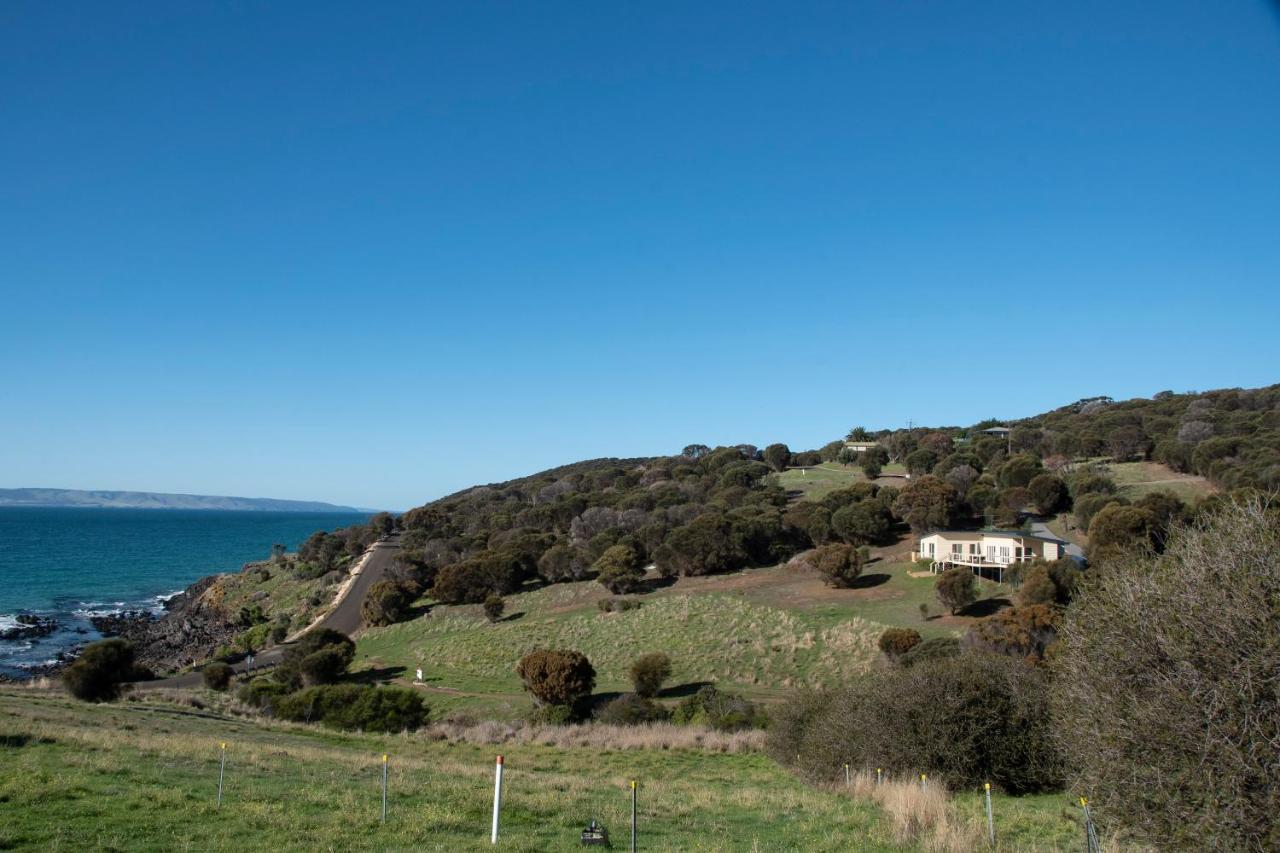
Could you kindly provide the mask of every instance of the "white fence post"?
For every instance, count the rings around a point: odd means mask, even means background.
[[[495,776],[494,803],[492,817],[491,844],[496,845],[498,841],[499,829],[499,819],[501,804],[502,781],[503,777],[504,760],[502,755],[498,755],[496,759]]]

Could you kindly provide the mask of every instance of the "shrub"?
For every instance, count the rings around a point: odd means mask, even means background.
[[[1026,487],[1038,513],[1046,515],[1056,512],[1065,502],[1067,498],[1067,491],[1065,483],[1056,475],[1045,473],[1038,475],[1031,479]]]
[[[709,685],[700,689],[697,693],[682,700],[672,713],[672,722],[681,725],[703,725],[724,731],[730,731],[754,727],[764,723],[764,717],[754,704],[740,696],[720,691]]]
[[[980,620],[970,627],[964,638],[966,644],[984,650],[1021,658],[1032,664],[1043,662],[1048,650],[1056,640],[1059,617],[1058,610],[1051,605],[1042,603],[1004,609],[989,617]]]
[[[1112,555],[1119,551],[1134,550],[1144,551],[1154,547],[1157,531],[1157,520],[1151,511],[1140,507],[1112,504],[1101,509],[1092,519],[1089,525],[1089,546],[1091,559],[1096,559],[1101,555]]]
[[[517,673],[527,689],[538,703],[574,707],[590,696],[595,684],[595,671],[586,656],[577,651],[537,649],[523,656],[517,667]]]
[[[205,666],[202,671],[204,685],[210,689],[223,691],[228,688],[234,673],[233,668],[224,662],[216,661]]]
[[[912,666],[923,662],[956,657],[961,653],[960,641],[952,637],[939,637],[925,640],[909,650],[898,661],[903,666]]]
[[[672,670],[670,657],[664,653],[655,652],[643,655],[632,664],[630,671],[630,677],[637,695],[641,697],[649,698],[657,695],[663,684],[671,675]]]
[[[824,582],[829,586],[839,588],[851,588],[861,574],[864,563],[864,552],[850,545],[839,543],[832,543],[813,550],[810,560],[824,578]]]
[[[846,688],[814,696],[800,696],[779,714],[768,735],[768,749],[780,761],[795,765],[813,780],[830,780],[843,762],[855,768],[883,767],[892,774],[926,772],[953,787],[977,787],[987,780],[1014,794],[1056,789],[1062,782],[1062,761],[1052,738],[1048,706],[1048,680],[1042,672],[1010,658],[973,653],[957,657],[875,671]]]
[[[1047,568],[1043,566],[1029,566],[1022,572],[1023,576],[1015,597],[1018,604],[1024,606],[1046,604],[1052,604],[1057,600],[1058,590],[1051,577]]]
[[[490,622],[497,622],[501,617],[505,609],[505,601],[501,596],[494,594],[490,594],[485,600],[483,604],[483,609],[486,616]]]
[[[372,732],[395,732],[415,730],[426,721],[428,709],[420,695],[411,690],[393,687],[375,687],[364,685],[324,685],[309,688],[276,698],[272,704],[275,715],[283,719],[299,722],[315,722],[331,728]]]
[[[339,679],[354,658],[355,645],[345,634],[329,629],[320,629],[306,633],[297,642],[285,648],[276,676],[292,690],[307,685],[330,683]]]
[[[878,643],[879,650],[892,660],[896,661],[912,649],[919,645],[922,639],[920,634],[913,629],[891,628],[881,634]]]
[[[116,637],[89,644],[77,659],[63,671],[62,678],[65,688],[75,697],[84,701],[96,702],[111,701],[119,696],[122,684],[135,678],[138,671],[134,663],[134,650],[133,645]]]
[[[360,607],[362,619],[365,625],[377,627],[390,625],[403,620],[407,614],[414,598],[410,590],[404,585],[388,580],[379,580],[370,587]]]
[[[578,721],[579,715],[575,709],[565,705],[543,705],[532,708],[527,716],[529,722],[536,724],[555,726],[567,725]]]
[[[596,572],[598,581],[614,594],[637,592],[642,587],[644,578],[643,561],[633,547],[620,544],[607,548],[593,566]]]
[[[909,524],[913,531],[918,533],[933,529],[942,529],[950,524],[958,508],[958,494],[953,486],[944,480],[931,476],[923,476],[913,480],[899,492],[892,505],[893,512]]]
[[[598,600],[597,605],[598,609],[604,612],[622,612],[637,609],[643,605],[639,599],[631,598],[610,597]]]
[[[599,723],[618,725],[640,725],[648,723],[666,721],[671,714],[662,706],[643,696],[633,693],[624,695],[606,704],[596,712],[595,717]]]
[[[954,615],[977,600],[977,592],[976,583],[972,571],[967,568],[959,567],[947,571],[938,577],[936,584],[936,590],[939,601]]]
[[[1060,629],[1062,640],[1054,665],[1054,707],[1059,735],[1077,790],[1090,798],[1100,820],[1160,849],[1273,850],[1280,844],[1280,772],[1275,745],[1280,742],[1280,620],[1276,617],[1280,595],[1280,525],[1274,505],[1253,501],[1226,505],[1191,528],[1175,532],[1163,559],[1130,555],[1084,577]]]
[[[244,704],[264,710],[270,710],[272,703],[276,697],[281,696],[288,692],[288,688],[284,685],[267,677],[258,677],[241,687],[237,695],[238,700]]]

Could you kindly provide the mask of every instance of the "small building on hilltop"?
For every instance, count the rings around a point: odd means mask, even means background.
[[[879,442],[873,440],[865,441],[855,441],[849,440],[845,442],[845,449],[857,453],[865,452],[870,449],[879,446]]]
[[[933,573],[960,567],[972,568],[976,574],[1002,582],[1004,568],[1012,564],[1023,563],[1038,559],[1054,561],[1068,555],[1067,541],[1014,530],[982,530],[978,531],[941,531],[921,536],[917,550],[912,552],[912,562],[931,560]]]
[[[980,431],[982,435],[987,435],[1003,439],[1008,438],[1011,429],[1001,426],[995,426]]]

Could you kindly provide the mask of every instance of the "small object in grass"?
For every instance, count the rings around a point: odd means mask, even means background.
[[[581,844],[585,846],[600,846],[611,847],[608,830],[594,819],[592,819],[587,827],[581,832]]]

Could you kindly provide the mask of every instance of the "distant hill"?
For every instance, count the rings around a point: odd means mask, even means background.
[[[323,502],[274,499],[101,490],[76,490],[41,488],[18,488],[14,489],[0,489],[0,507],[83,507],[144,509],[261,511],[284,512],[336,512],[353,513],[366,511],[352,507],[335,505]]]

